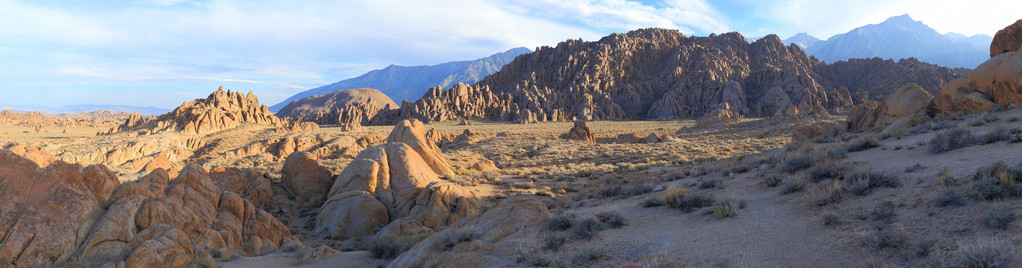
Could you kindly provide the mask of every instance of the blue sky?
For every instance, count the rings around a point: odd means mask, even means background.
[[[611,33],[643,27],[675,28],[692,35],[738,31],[749,37],[775,33],[784,38],[803,31],[822,39],[869,23],[878,23],[891,16],[908,14],[943,33],[991,34],[1021,18],[1022,1],[865,0],[861,1],[651,0],[515,0],[393,1],[389,0],[319,1],[144,0],[126,1],[0,1],[0,80],[0,106],[59,106],[81,104],[152,106],[170,109],[188,100],[204,97],[219,86],[242,91],[253,90],[265,104],[274,104],[295,93],[348,78],[391,64],[420,65],[478,58],[519,46],[533,48],[573,38],[593,40]]]

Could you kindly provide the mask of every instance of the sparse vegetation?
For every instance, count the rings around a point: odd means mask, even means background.
[[[940,191],[933,201],[937,207],[956,207],[960,206],[965,205],[965,198],[960,193],[958,189],[948,188]]]
[[[764,180],[764,184],[769,187],[775,187],[779,186],[782,182],[783,180],[781,176],[777,174],[772,174],[774,175],[767,176]]]
[[[1010,267],[1016,258],[1016,252],[1012,250],[1012,246],[1002,242],[985,240],[987,241],[977,241],[965,244],[959,246],[958,254],[953,266],[958,267]]]
[[[867,136],[851,141],[846,147],[846,152],[856,152],[878,147],[880,146],[879,141],[873,136]]]
[[[574,224],[574,220],[575,216],[573,215],[567,215],[561,214],[563,215],[558,215],[554,216],[548,221],[546,225],[549,230],[557,231],[561,231],[571,229]]]
[[[598,233],[607,227],[601,222],[593,218],[587,218],[574,225],[572,229],[573,234],[578,238],[586,240],[590,240]]]
[[[446,237],[443,244],[445,250],[448,250],[452,248],[463,242],[467,242],[475,240],[480,234],[478,230],[472,229],[462,229],[454,232]]]
[[[844,178],[848,185],[845,189],[849,192],[860,196],[864,196],[870,193],[873,189],[882,187],[891,188],[896,188],[901,186],[900,180],[895,176],[890,174],[872,171],[862,171],[849,174]]]
[[[561,246],[566,242],[566,238],[562,236],[552,236],[548,237],[543,240],[542,249],[545,250],[558,251]]]
[[[1004,230],[1011,226],[1011,225],[1016,219],[1016,215],[1012,211],[1012,207],[1004,204],[995,204],[984,209],[982,219],[985,225],[991,228]]]
[[[870,213],[870,219],[875,222],[884,225],[892,223],[897,215],[895,211],[896,206],[893,202],[889,201],[885,201],[878,204]]]
[[[972,143],[974,139],[973,134],[968,130],[956,128],[936,133],[933,139],[929,143],[929,151],[934,154],[938,154],[965,147]]]
[[[883,228],[881,229],[867,232],[860,237],[860,242],[864,248],[876,251],[887,249],[902,250],[907,249],[912,246],[908,232],[901,228]]]
[[[392,260],[405,251],[410,247],[410,245],[406,245],[399,239],[391,235],[381,235],[373,238],[369,240],[368,247],[370,254],[375,258],[387,260]]]
[[[824,225],[837,225],[841,223],[840,220],[840,216],[837,212],[829,211],[831,212],[826,212],[821,215],[821,219],[822,219]]]
[[[1000,161],[980,168],[973,177],[974,181],[969,188],[969,195],[978,200],[987,200],[1022,196],[1022,185],[1016,184],[1022,177],[1022,168],[1009,166],[1003,162]]]
[[[808,153],[803,154],[797,154],[789,157],[784,160],[781,165],[778,169],[783,172],[791,173],[805,169],[810,167],[818,161],[820,160],[816,155]]]
[[[625,218],[615,211],[611,212],[610,210],[606,212],[601,212],[596,215],[599,221],[605,224],[609,227],[614,229],[623,227],[623,226],[627,225]]]

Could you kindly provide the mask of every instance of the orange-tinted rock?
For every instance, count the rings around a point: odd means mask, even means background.
[[[426,136],[426,132],[423,122],[413,119],[411,120],[404,120],[398,123],[387,138],[387,143],[404,143],[413,149],[428,165],[435,173],[445,174],[450,172],[450,164],[447,159],[443,156],[438,146],[434,143],[427,141]]]
[[[839,134],[844,132],[846,126],[843,126],[837,122],[829,121],[824,121],[798,127],[793,134],[793,139],[797,141],[808,141],[817,138],[825,138],[837,136]]]
[[[146,120],[134,115],[116,130],[121,131],[145,127],[151,129],[151,132],[180,131],[184,134],[204,134],[237,127],[245,122],[257,124],[272,125],[279,125],[282,121],[269,111],[268,106],[260,104],[257,97],[250,91],[247,95],[243,95],[239,92],[224,91],[222,86],[206,98],[184,103],[171,112],[150,120]]]
[[[980,111],[989,111],[997,105],[1022,105],[1022,51],[1014,51],[1000,54],[988,60],[961,78],[955,80],[944,86],[933,100],[933,108],[945,114],[964,113],[970,113]]]
[[[994,36],[990,48],[990,56],[993,57],[1004,53],[1022,50],[1022,20],[1019,20],[1014,23],[999,31]]]
[[[585,122],[581,120],[576,120],[573,127],[568,132],[560,137],[563,138],[573,140],[578,140],[593,143],[595,143],[595,137]]]
[[[284,163],[281,173],[281,180],[286,190],[291,194],[295,196],[299,203],[315,206],[320,205],[326,198],[326,194],[333,182],[332,176],[329,170],[319,164],[316,156],[310,153],[304,152],[294,152],[288,156]]]
[[[847,129],[854,131],[860,131],[872,129],[880,116],[880,103],[870,100],[864,101],[864,103],[857,105],[850,110],[847,119]]]
[[[180,230],[168,225],[160,224],[144,230],[139,233],[127,246],[122,253],[127,267],[185,267],[193,261],[196,253],[192,250],[190,238]]]
[[[726,125],[736,123],[740,120],[741,116],[737,112],[733,111],[728,103],[722,103],[718,108],[713,110],[699,118],[696,123],[695,127],[705,127]]]

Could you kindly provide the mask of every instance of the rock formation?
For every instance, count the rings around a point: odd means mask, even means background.
[[[297,243],[285,226],[264,211],[255,209],[252,203],[213,184],[205,170],[199,165],[188,165],[173,181],[163,169],[158,169],[136,181],[121,184],[115,174],[101,165],[83,166],[57,161],[42,170],[31,160],[16,155],[9,150],[0,150],[0,197],[6,201],[0,204],[0,254],[0,262],[6,265],[40,267],[68,263],[79,263],[87,266],[114,265],[121,267],[186,266],[198,258],[207,258],[210,250],[232,251],[240,250],[253,255],[268,253],[287,243]]]
[[[1022,20],[1019,20],[1014,23],[1001,30],[996,33],[990,46],[990,57],[992,58],[1003,53],[1022,50]]]
[[[1000,54],[990,59],[963,77],[955,80],[945,86],[936,96],[933,103],[933,109],[945,114],[966,113],[992,110],[998,105],[1022,105],[1022,51],[1014,51]]]
[[[370,121],[373,125],[386,125],[405,118],[413,118],[428,122],[446,121],[472,117],[523,123],[567,120],[574,118],[586,120],[698,118],[727,104],[735,116],[758,116],[793,115],[796,110],[802,115],[824,114],[847,111],[852,105],[851,93],[863,91],[881,98],[890,92],[889,84],[918,83],[933,90],[961,74],[957,71],[909,59],[897,62],[875,59],[840,62],[830,65],[808,56],[796,45],[786,46],[775,35],[767,36],[749,44],[740,34],[730,33],[705,37],[688,37],[675,30],[642,29],[623,34],[614,34],[593,42],[569,40],[552,47],[543,47],[533,53],[520,56],[502,69],[474,85],[458,84],[447,90],[438,87],[429,90],[419,101],[403,103],[399,109],[382,112]]]
[[[492,208],[477,216],[463,220],[451,226],[419,243],[390,263],[389,267],[417,267],[424,266],[431,258],[451,267],[494,267],[519,265],[514,258],[517,254],[516,250],[520,249],[524,239],[532,239],[528,229],[545,224],[551,217],[544,204],[538,200],[529,198],[510,198],[497,204]],[[470,232],[476,235],[472,241],[463,243],[458,240],[452,239],[456,234]],[[457,244],[449,245],[447,241],[457,241]]]
[[[319,164],[315,155],[305,152],[294,152],[287,157],[281,172],[281,179],[285,189],[289,194],[293,195],[300,204],[308,204],[313,206],[317,206],[325,200],[326,194],[333,182],[331,172]]]
[[[404,120],[394,127],[387,144],[370,147],[360,153],[335,179],[318,215],[314,234],[321,236],[357,238],[370,236],[392,221],[400,218],[411,217],[417,223],[429,228],[436,228],[449,225],[474,213],[482,204],[475,194],[460,186],[440,179],[438,174],[450,173],[450,166],[435,144],[425,141],[425,130],[423,124],[415,120]]]
[[[595,137],[584,121],[578,120],[574,122],[574,126],[570,129],[568,133],[562,135],[561,138],[573,140],[578,140],[593,143],[595,143]]]
[[[932,96],[916,84],[909,84],[900,88],[886,98],[883,103],[869,102],[854,107],[848,116],[848,129],[853,130],[865,130],[879,128],[883,128],[894,125],[898,127],[905,127],[906,119],[912,115],[925,116],[926,108],[933,99]]]
[[[736,123],[740,120],[740,115],[731,109],[728,103],[721,103],[719,107],[705,114],[697,120],[695,127],[704,127],[726,125]]]
[[[154,133],[159,132],[180,130],[182,134],[204,134],[232,128],[239,126],[244,122],[257,124],[276,125],[282,122],[269,111],[267,106],[260,104],[257,97],[250,90],[246,96],[238,92],[224,91],[222,86],[206,98],[184,103],[171,112],[160,116],[155,119],[147,121],[135,116],[130,117],[114,131],[123,131],[145,127]]]
[[[276,113],[278,117],[302,121],[314,122],[320,124],[339,124],[349,129],[357,129],[366,123],[382,109],[393,109],[399,106],[387,96],[378,90],[370,88],[355,88],[357,89],[340,90],[329,94],[313,96],[293,101]]]

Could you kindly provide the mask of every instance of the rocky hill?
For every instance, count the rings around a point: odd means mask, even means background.
[[[302,92],[288,98],[280,103],[270,106],[271,111],[278,112],[293,101],[316,95],[322,95],[341,90],[360,88],[373,88],[378,89],[395,100],[415,100],[421,97],[426,89],[436,86],[448,87],[458,83],[474,83],[492,73],[500,70],[502,66],[512,61],[519,55],[531,52],[528,48],[521,47],[512,49],[483,58],[469,61],[459,61],[427,66],[404,66],[392,65],[380,70],[374,70],[360,76]]]
[[[741,34],[733,33],[703,37],[688,37],[675,30],[644,29],[622,34],[614,34],[593,42],[569,40],[552,47],[543,47],[533,53],[524,55],[475,85],[456,85],[448,89],[432,88],[417,102],[404,102],[400,109],[382,112],[370,123],[391,124],[403,118],[414,118],[429,122],[475,117],[524,122],[579,119],[651,119],[696,118],[725,106],[732,110],[726,114],[758,117],[785,114],[821,114],[844,111],[852,105],[852,94],[862,90],[881,97],[908,83],[917,83],[932,91],[960,74],[953,70],[910,60],[899,62],[872,60],[854,61],[829,65],[807,55],[796,45],[787,46],[775,35],[770,35],[749,44]],[[859,79],[842,79],[847,76],[878,80],[864,83]]]
[[[271,113],[266,105],[261,105],[251,90],[245,96],[239,92],[224,91],[222,86],[206,98],[184,103],[170,113],[164,114],[152,120],[146,120],[136,114],[129,118],[113,132],[143,128],[149,128],[151,132],[175,131],[179,130],[184,134],[203,134],[236,127],[245,122],[259,124],[278,125],[282,121]]]
[[[358,110],[359,124],[367,123],[380,109],[394,109],[399,106],[386,95],[378,90],[370,88],[356,88],[358,89],[340,90],[332,93],[300,99],[292,102],[276,113],[277,116],[301,121],[310,121],[319,124],[336,124],[343,122],[352,121],[352,109]]]
[[[972,44],[952,41],[921,22],[913,20],[909,15],[894,16],[879,24],[872,24],[860,27],[843,34],[836,35],[806,48],[809,54],[829,63],[852,58],[871,58],[876,57],[898,59],[913,57],[923,61],[949,67],[955,67],[974,68],[987,59],[985,52]]]

